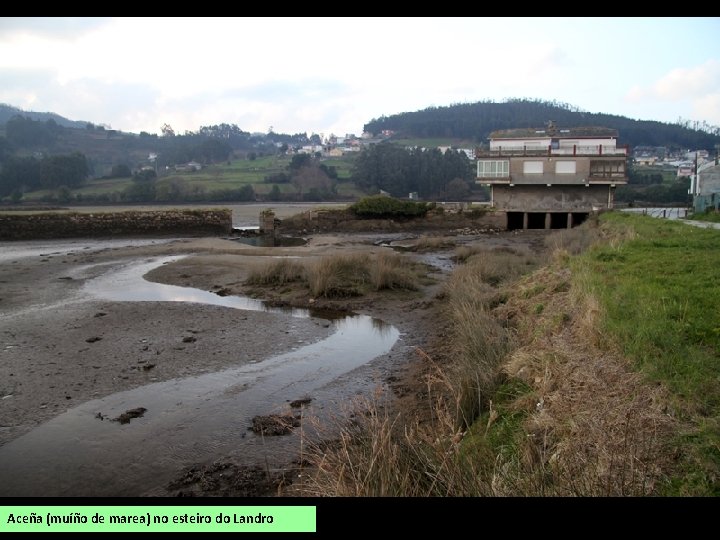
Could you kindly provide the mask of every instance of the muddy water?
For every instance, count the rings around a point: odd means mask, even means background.
[[[330,401],[342,397],[327,390],[338,378],[390,350],[400,335],[397,329],[374,318],[360,315],[331,321],[335,331],[326,339],[262,361],[196,377],[159,382],[87,402],[59,416],[0,448],[0,496],[133,496],[151,494],[169,482],[184,466],[232,454],[241,457],[245,463],[260,464],[288,458],[298,451],[299,436],[261,437],[248,430],[255,415],[290,411],[286,401],[309,396],[317,397],[314,404],[322,406],[316,395]],[[147,282],[141,277],[150,269],[179,257],[168,257],[132,264],[89,281],[84,290],[88,295],[118,301],[170,301],[194,303],[210,303],[236,309],[267,310],[262,303],[251,299],[219,296],[202,290]],[[125,424],[110,420],[138,406],[146,409],[144,415]],[[308,317],[312,314],[306,310],[275,310],[278,317]]]

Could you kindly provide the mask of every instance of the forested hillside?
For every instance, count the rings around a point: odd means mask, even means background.
[[[509,100],[505,102],[478,102],[439,107],[429,107],[420,111],[402,113],[371,120],[363,129],[376,135],[384,130],[394,130],[396,137],[419,138],[431,138],[444,137],[473,140],[478,145],[485,143],[491,131],[506,129],[542,127],[552,120],[560,127],[600,126],[617,129],[619,133],[619,143],[634,146],[665,146],[669,148],[692,149],[705,149],[714,153],[716,144],[720,144],[720,127],[688,121],[672,124],[655,121],[638,120],[610,114],[585,112],[566,104],[534,100]]]
[[[43,112],[25,111],[13,106],[5,104],[0,104],[0,124],[4,124],[16,115],[21,115],[30,119],[44,122],[50,120],[63,127],[78,128],[83,128],[87,122],[70,120],[58,114],[50,112]]]

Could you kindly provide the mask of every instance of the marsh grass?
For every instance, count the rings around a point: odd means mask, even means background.
[[[290,284],[297,284],[308,289],[312,297],[343,298],[361,296],[372,291],[413,291],[418,289],[418,285],[424,277],[425,269],[401,255],[392,253],[381,252],[377,254],[355,254],[331,255],[308,261],[300,259],[283,258],[252,268],[244,283],[249,286],[280,287]]]
[[[456,245],[454,238],[443,236],[420,236],[414,244],[412,249],[415,251],[431,251],[449,249]]]
[[[367,287],[370,281],[369,264],[369,257],[363,253],[355,255],[339,255],[324,257],[313,263],[308,267],[308,282],[311,294],[316,297],[338,298],[360,296]]]
[[[294,259],[283,258],[274,260],[271,262],[251,270],[245,282],[247,285],[270,286],[281,286],[290,283],[303,282],[307,281],[305,266],[301,263]]]
[[[444,315],[451,319],[452,336],[447,345],[451,362],[437,364],[425,355],[432,368],[427,378],[427,404],[433,421],[420,424],[411,417],[392,416],[385,404],[364,402],[334,448],[313,454],[320,472],[313,480],[316,494],[430,496],[434,495],[579,496],[718,495],[720,401],[718,352],[720,336],[720,283],[715,276],[720,263],[720,233],[640,217],[609,214],[550,240],[554,256],[536,270],[515,252],[516,269],[503,259],[509,253],[476,250],[458,258],[467,262],[455,270],[442,293]],[[495,270],[504,263],[505,273]]]

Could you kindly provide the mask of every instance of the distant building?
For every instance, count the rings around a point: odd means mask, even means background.
[[[202,164],[192,161],[185,164],[178,164],[174,165],[175,172],[194,172],[198,171],[202,169]]]
[[[491,206],[507,212],[507,229],[568,228],[583,222],[591,212],[613,208],[615,186],[627,184],[627,148],[617,146],[617,130],[600,127],[585,127],[558,129],[551,121],[546,128],[501,130],[490,134],[489,150],[477,150],[477,184],[489,186],[491,191]]]
[[[695,166],[694,162],[682,162],[678,165],[677,172],[677,177],[684,177],[682,176],[689,177],[695,174]]]
[[[685,159],[690,160],[695,160],[697,156],[697,160],[706,161],[709,156],[709,152],[703,149],[703,150],[688,151],[685,155]]]
[[[314,154],[318,152],[322,153],[323,149],[323,145],[303,145],[297,152],[299,153]]]
[[[657,157],[653,155],[651,156],[640,156],[635,158],[635,162],[639,165],[650,166],[655,165],[657,161]]]
[[[474,149],[468,148],[459,148],[458,151],[464,153],[467,157],[469,159],[474,161],[476,158]]]

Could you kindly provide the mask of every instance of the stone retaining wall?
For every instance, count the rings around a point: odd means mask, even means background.
[[[16,214],[12,213],[0,214],[0,240],[22,240],[79,237],[142,236],[206,236],[229,235],[232,231],[232,213],[230,209],[219,208],[208,210],[183,210],[179,209],[152,211],[101,212],[89,213],[65,212],[49,212],[29,214]]]

